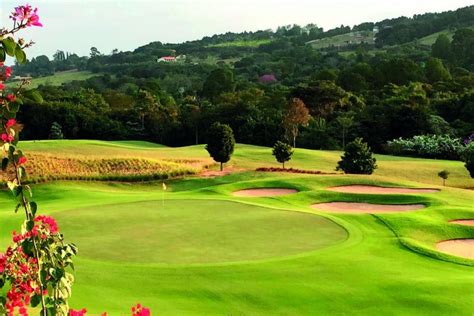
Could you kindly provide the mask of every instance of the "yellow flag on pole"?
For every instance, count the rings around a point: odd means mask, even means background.
[[[167,187],[165,183],[163,181],[162,186],[163,190],[165,190],[166,192],[167,188]]]

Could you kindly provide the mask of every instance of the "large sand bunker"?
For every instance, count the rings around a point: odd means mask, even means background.
[[[455,256],[467,258],[474,259],[474,239],[454,239],[452,240],[448,240],[437,243],[436,247],[439,251],[450,254]]]
[[[459,219],[461,220],[456,220],[448,221],[451,223],[463,225],[468,226],[474,226],[474,219]]]
[[[371,194],[400,194],[423,193],[434,193],[440,191],[436,189],[432,189],[420,188],[422,189],[414,188],[405,188],[389,187],[385,187],[365,185],[349,185],[345,186],[341,186],[331,187],[327,190],[344,193]]]
[[[246,197],[269,197],[286,195],[293,194],[299,192],[295,189],[281,188],[254,188],[252,189],[246,189],[233,192],[234,197],[235,196]]]
[[[367,213],[371,214],[380,213],[391,213],[398,212],[411,211],[420,209],[425,208],[425,205],[421,204],[398,205],[382,204],[357,203],[353,202],[330,202],[328,203],[323,203],[313,204],[311,207],[315,209],[325,211],[339,213],[352,213],[356,214]]]

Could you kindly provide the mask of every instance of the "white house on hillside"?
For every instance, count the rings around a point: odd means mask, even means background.
[[[157,62],[173,62],[182,61],[186,59],[186,55],[178,55],[177,57],[171,56],[165,56],[158,59]]]

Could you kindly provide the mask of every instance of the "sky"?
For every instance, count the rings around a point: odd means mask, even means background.
[[[34,39],[36,45],[28,50],[28,57],[44,54],[50,56],[58,49],[83,55],[88,55],[91,47],[95,46],[103,53],[108,54],[115,48],[121,51],[132,50],[153,41],[169,42],[176,43],[230,31],[235,32],[262,30],[290,24],[305,25],[312,22],[327,30],[342,24],[351,26],[364,22],[370,22],[402,16],[411,16],[427,12],[438,12],[455,9],[474,4],[474,0],[328,0],[239,0],[235,1],[213,0],[30,0],[30,4],[39,8],[40,21],[44,24],[44,28],[33,28],[22,34],[25,39]],[[26,3],[19,0],[0,0],[0,26],[10,25],[8,17],[13,7]]]

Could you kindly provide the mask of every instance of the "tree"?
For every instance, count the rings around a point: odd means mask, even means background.
[[[473,54],[474,48],[474,29],[465,28],[464,29],[460,29],[455,32],[451,46],[453,57],[457,65],[464,66],[472,66],[472,63],[474,63],[474,58]]]
[[[345,139],[347,132],[348,129],[353,126],[354,122],[354,117],[352,116],[346,115],[342,115],[336,118],[337,123],[341,126],[342,130],[343,150],[345,147]]]
[[[146,90],[139,90],[136,102],[134,107],[136,112],[137,112],[140,120],[142,130],[146,129],[145,128],[145,119],[146,115],[155,111],[158,107],[158,102],[157,102],[152,94]]]
[[[462,155],[463,157],[463,161],[465,162],[465,166],[468,171],[469,171],[471,178],[474,178],[474,142],[471,142],[470,144],[466,146]]]
[[[57,50],[55,54],[53,56],[54,60],[57,61],[62,61],[66,60],[66,57],[64,51],[58,50]]]
[[[223,124],[217,122],[210,126],[208,133],[208,144],[206,145],[206,149],[210,155],[215,161],[220,163],[220,170],[223,171],[223,164],[229,161],[234,151],[235,141],[233,132],[229,125]]]
[[[90,56],[91,58],[100,56],[101,54],[99,50],[95,47],[91,47],[90,52]]]
[[[451,75],[447,69],[443,64],[442,60],[441,60],[437,58],[429,58],[426,64],[425,70],[426,74],[426,76],[429,82],[434,83],[441,81],[447,81],[451,79]]]
[[[356,140],[350,143],[346,147],[345,152],[341,159],[338,163],[336,170],[341,170],[348,174],[372,174],[375,169],[377,168],[376,164],[376,160],[373,156],[370,148],[361,138],[357,138]]]
[[[292,159],[291,158],[294,152],[292,147],[288,144],[280,141],[277,141],[274,146],[273,149],[272,153],[273,155],[280,164],[281,162],[284,170],[285,167],[285,162],[286,162]]]
[[[215,70],[211,72],[205,81],[203,85],[202,92],[202,96],[212,100],[221,94],[225,92],[230,92],[234,91],[235,87],[235,83],[234,74],[232,70],[226,67],[222,67]]]
[[[296,147],[296,138],[298,135],[300,126],[306,126],[308,123],[310,118],[309,111],[306,107],[302,100],[297,98],[293,98],[289,103],[284,114],[283,121],[283,126],[285,130],[288,139],[291,139],[293,143],[293,147]]]
[[[450,40],[446,34],[442,34],[440,35],[439,35],[436,41],[432,46],[432,50],[431,55],[436,58],[447,60],[449,60],[451,56],[451,44]]]
[[[64,137],[63,133],[62,132],[62,127],[59,123],[55,122],[53,122],[51,128],[49,136],[49,139],[63,139]]]
[[[443,179],[443,186],[445,186],[445,182],[448,178],[450,174],[450,172],[446,170],[443,170],[438,173],[438,176]]]

